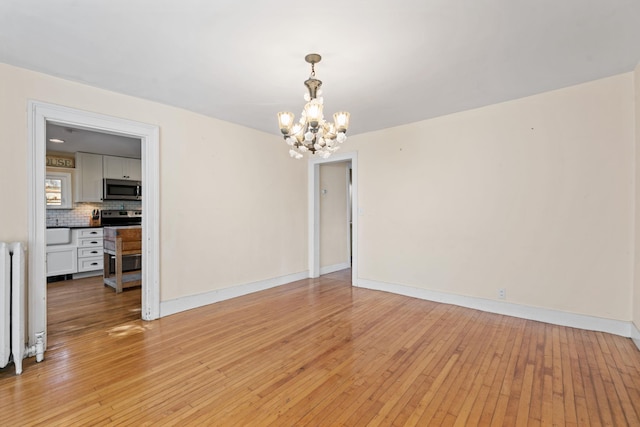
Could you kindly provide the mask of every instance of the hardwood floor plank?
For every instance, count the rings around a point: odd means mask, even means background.
[[[530,340],[527,363],[534,365],[534,374],[532,386],[529,415],[531,419],[535,421],[538,425],[542,423],[542,416],[544,396],[544,366],[545,346],[544,325],[535,323],[527,322],[528,327],[531,328],[532,336]]]
[[[387,359],[393,363],[380,376],[371,375],[372,381],[363,381],[363,378],[369,378],[369,371],[379,369],[379,365],[385,361],[385,352],[377,352],[374,359],[376,363],[369,363],[364,377],[360,372],[355,372],[339,387],[334,391],[344,393],[332,399],[323,398],[324,394],[332,397],[333,393],[323,390],[324,386],[314,390],[314,400],[322,400],[322,404],[316,406],[313,410],[306,413],[300,421],[303,423],[312,421],[317,417],[325,416],[331,412],[325,410],[335,400],[339,401],[341,406],[348,406],[350,410],[343,413],[335,420],[336,423],[347,422],[347,419],[364,407],[367,401],[376,399],[371,395],[379,390],[386,390],[385,383],[404,364],[411,353],[411,346],[415,345],[415,337],[420,336],[424,337],[423,343],[428,344],[430,335],[438,335],[440,330],[444,327],[443,322],[434,321],[449,309],[436,305],[432,311],[425,317],[422,313],[416,312],[411,318],[407,319],[407,323],[402,334],[398,335],[396,345],[392,344],[390,348],[401,348]],[[354,398],[348,404],[340,398],[345,394]],[[433,358],[433,352],[425,357],[429,359]]]
[[[490,333],[484,336],[486,341],[491,349],[487,348],[483,351],[484,357],[482,364],[479,369],[475,374],[471,388],[464,393],[458,393],[463,397],[464,401],[457,414],[450,410],[450,414],[455,416],[455,421],[454,425],[461,426],[477,424],[480,414],[480,409],[484,404],[488,395],[488,389],[485,394],[483,391],[485,379],[490,372],[495,372],[498,360],[494,355],[504,347],[508,335],[503,333],[497,333],[504,324],[499,320],[504,320],[504,318],[498,320],[492,327]],[[476,412],[472,415],[473,408],[476,408]],[[451,408],[455,408],[454,404]]]
[[[360,392],[361,398],[357,399],[356,405],[350,416],[346,418],[345,424],[356,423],[367,411],[367,407],[373,404],[372,402],[380,402],[383,406],[387,405],[384,415],[379,416],[370,422],[380,423],[382,419],[390,416],[385,394],[389,396],[389,387],[393,386],[395,381],[399,381],[399,377],[405,375],[409,368],[422,354],[425,360],[432,360],[438,353],[437,349],[441,348],[446,343],[441,334],[445,332],[446,319],[450,316],[451,306],[440,311],[441,307],[437,307],[439,314],[432,324],[431,319],[424,318],[430,325],[423,327],[418,335],[424,337],[422,340],[409,339],[390,358],[388,367],[378,379]],[[430,380],[427,374],[418,372],[416,381],[410,385],[400,398],[406,398],[408,393]]]
[[[542,372],[543,376],[543,390],[541,422],[542,425],[553,425],[553,354],[552,337],[550,331],[552,327],[551,325],[545,325],[542,332],[544,337],[544,367]]]
[[[398,410],[397,400],[391,398],[399,394],[405,395],[407,391],[412,389],[411,385],[415,383],[421,376],[422,372],[426,374],[428,379],[428,372],[424,371],[430,366],[437,354],[431,351],[425,346],[415,346],[412,352],[407,354],[407,358],[403,360],[400,366],[403,370],[397,369],[396,371],[398,375],[397,380],[393,383],[389,381],[378,390],[384,390],[382,394],[374,393],[373,397],[384,404],[381,408],[370,420],[366,420],[367,424],[374,425],[380,425],[387,416],[390,420],[396,417],[391,414],[394,407]],[[443,345],[454,335],[450,332],[445,340],[441,340]],[[419,355],[424,352],[428,352],[426,357],[420,359]],[[358,421],[365,424],[365,421],[362,417]],[[408,400],[412,397],[406,394],[406,399]],[[463,328],[464,324],[458,327]],[[456,331],[449,331],[454,333]]]
[[[629,396],[623,385],[608,345],[603,333],[597,333],[591,336],[593,345],[598,347],[601,351],[594,352],[599,369],[603,378],[603,382],[608,396],[612,395],[616,395],[618,399],[609,399],[613,419],[615,425],[640,425],[640,422],[630,401]]]
[[[471,340],[474,335],[481,329],[481,322],[475,321],[480,317],[480,313],[471,319],[471,327],[466,329],[465,333],[455,336],[456,347],[453,354],[458,355],[460,366],[446,377],[437,395],[427,404],[424,412],[419,421],[419,425],[437,424],[441,423],[446,413],[447,408],[451,398],[455,396],[459,386],[466,376],[468,370],[473,365],[465,363],[468,359],[474,360],[478,353],[465,352],[462,343],[466,340]]]
[[[518,349],[522,344],[524,329],[526,322],[521,320],[513,325],[509,330],[510,336],[508,341],[508,345],[503,353],[496,353],[500,358],[500,362],[495,373],[490,373],[484,384],[490,388],[489,393],[480,418],[479,425],[497,425],[498,419],[502,420],[505,414],[497,408],[503,408],[497,404],[504,402],[508,403],[511,373],[516,360],[518,356]],[[500,397],[505,396],[506,400]]]
[[[562,354],[560,340],[560,328],[551,325],[552,367],[551,365],[552,375],[552,422],[556,425],[567,425],[565,411],[564,399],[566,395],[567,400],[573,400],[573,396],[568,392],[565,396],[563,381],[564,372],[563,371]]]
[[[595,398],[594,404],[599,408],[600,422],[605,425],[614,425],[613,419],[613,415],[608,398],[607,393],[596,357],[596,349],[594,349],[591,339],[591,334],[587,334],[586,331],[581,331],[584,338],[586,354]]]
[[[531,398],[533,381],[534,371],[534,365],[528,363],[525,368],[524,377],[523,375],[522,393],[520,397],[519,402],[515,425],[518,426],[526,426],[529,421],[530,399]]]
[[[463,339],[457,349],[461,354],[466,355],[460,359],[461,368],[459,368],[455,377],[449,376],[453,380],[452,384],[439,407],[433,419],[436,423],[440,422],[444,423],[449,415],[458,416],[464,401],[473,388],[474,380],[477,375],[481,375],[484,369],[483,358],[492,342],[493,342],[493,333],[485,328],[486,323],[481,321],[477,332],[469,335]],[[474,343],[470,336],[479,335],[483,337],[482,342]],[[481,313],[481,319],[491,315],[487,313]],[[475,393],[477,394],[478,386]]]
[[[507,395],[507,402],[504,407],[504,411],[496,412],[491,425],[515,425],[524,376],[525,369],[529,358],[530,348],[535,341],[535,333],[534,329],[536,325],[527,322],[520,350],[514,353],[515,358],[512,366],[509,371],[510,377],[508,378],[509,382],[504,385],[508,387],[502,392]]]
[[[574,372],[571,365],[571,351],[569,346],[566,328],[558,328],[559,354],[559,362],[556,358],[556,363],[560,363],[561,367],[560,372],[560,378],[558,380],[562,385],[559,395],[553,395],[555,399],[558,396],[560,400],[560,404],[564,405],[564,410],[565,424],[569,427],[573,427],[578,425],[576,410],[576,397],[574,391]]]
[[[580,367],[580,373],[576,378],[580,378],[583,386],[584,394],[584,406],[587,410],[585,422],[591,424],[598,425],[602,424],[596,399],[595,391],[591,374],[591,369],[587,357],[587,348],[584,341],[584,331],[575,329],[573,333],[575,340],[577,352],[577,362]]]
[[[380,423],[391,423],[395,414],[390,414],[394,407],[398,410],[398,401],[410,399],[413,391],[429,380],[429,375],[419,368],[413,371],[412,366],[419,362],[423,367],[439,354],[437,350],[447,343],[446,336],[441,333],[453,334],[457,329],[446,331],[445,321],[451,314],[451,306],[438,317],[433,327],[426,328],[422,333],[416,335],[424,337],[420,340],[410,339],[392,358],[393,362],[385,372],[378,384],[374,384],[362,394],[368,399],[359,399],[360,404],[350,417],[346,419],[345,424],[363,423],[362,416],[368,412],[366,402],[380,402],[383,413],[378,412],[370,422],[373,425]],[[421,363],[419,359],[421,354],[425,355]],[[401,396],[397,399],[389,399],[395,395]],[[406,376],[412,374],[412,379]],[[438,337],[437,341],[431,337]]]
[[[177,425],[320,425],[377,426],[402,425],[564,425],[571,426],[640,424],[640,354],[629,339],[606,334],[561,327],[350,286],[348,270],[313,279],[307,279],[149,322],[140,321],[140,289],[130,289],[118,295],[102,285],[100,278],[56,283],[49,286],[49,347],[41,364],[26,358],[22,375],[16,378],[11,367],[0,370],[0,425]]]

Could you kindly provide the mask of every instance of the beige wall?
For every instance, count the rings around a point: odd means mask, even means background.
[[[359,278],[496,300],[498,288],[505,288],[508,302],[626,321],[631,320],[633,255],[634,167],[634,124],[633,73],[625,74],[534,96],[386,130],[353,136],[345,149],[359,150]]]
[[[161,297],[163,301],[245,283],[307,271],[306,162],[293,162],[287,154],[286,147],[278,137],[200,115],[187,111],[0,64],[0,128],[3,132],[0,150],[3,165],[0,169],[0,240],[27,240],[27,101],[31,99],[158,125],[160,129],[160,179]]]
[[[640,280],[633,280],[634,254],[634,219],[635,197],[634,144],[639,146],[640,108],[634,110],[634,95],[640,99],[633,72],[565,89],[391,129],[352,136],[343,150],[359,150],[360,215],[359,220],[359,274],[361,278],[495,300],[498,288],[507,288],[507,301],[612,319],[640,321]],[[0,240],[27,240],[27,100],[32,99],[135,120],[160,126],[161,297],[162,301],[307,270],[306,162],[292,162],[278,137],[167,106],[0,64],[0,155],[3,161],[0,171]],[[184,191],[185,186],[196,183],[196,189]]]
[[[347,180],[348,162],[321,164],[319,168],[320,194],[320,268],[349,262],[348,245],[347,202]]]
[[[635,209],[635,268],[634,281],[633,304],[633,322],[640,331],[640,166],[640,75],[640,63],[635,67],[634,78],[635,110],[635,163],[636,167],[635,176],[636,202]]]

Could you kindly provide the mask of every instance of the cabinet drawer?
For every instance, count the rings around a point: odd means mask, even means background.
[[[90,247],[86,248],[79,248],[78,251],[78,258],[96,257],[104,255],[103,254],[103,252],[101,248],[95,247]]]
[[[78,238],[87,238],[98,237],[102,238],[103,236],[103,229],[101,228],[89,228],[87,229],[81,229],[77,230],[78,234]]]
[[[100,257],[86,258],[78,259],[78,272],[83,272],[103,269],[103,258],[101,255]]]
[[[78,240],[78,248],[95,247],[100,247],[100,249],[103,245],[103,239],[100,237],[97,238],[79,239]]]

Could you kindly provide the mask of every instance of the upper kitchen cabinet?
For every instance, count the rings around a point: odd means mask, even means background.
[[[139,159],[110,156],[104,155],[103,158],[103,178],[142,181],[141,160]]]
[[[76,152],[75,195],[76,202],[102,202],[103,166],[103,156],[95,154]]]

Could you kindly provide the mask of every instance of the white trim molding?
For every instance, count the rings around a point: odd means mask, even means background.
[[[310,276],[307,270],[302,272],[268,279],[219,289],[195,295],[188,296],[166,301],[160,302],[160,316],[163,317],[184,311],[205,306],[211,304],[230,299],[275,287],[300,280],[306,279]]]
[[[143,221],[142,317],[145,321],[159,318],[160,279],[159,265],[159,126],[152,125],[48,103],[30,100],[28,106],[28,219],[29,239],[28,243],[29,269],[29,331],[30,341],[35,339],[35,330],[46,330],[47,313],[46,307],[45,236],[46,211],[44,203],[46,136],[46,126],[48,122],[79,128],[129,136],[141,139],[142,159],[142,177],[145,187],[145,196],[142,201]]]
[[[328,274],[334,272],[339,271],[350,268],[351,266],[349,262],[343,262],[345,263],[336,264],[328,266],[322,267],[320,269],[320,275]]]
[[[435,291],[403,285],[393,284],[364,279],[360,279],[358,286],[369,289],[383,291],[431,301],[461,306],[488,312],[564,326],[609,333],[630,338],[631,334],[632,323],[628,322],[554,310],[480,298]]]
[[[631,327],[631,337],[639,351],[640,349],[640,329],[636,324],[632,322]]]

